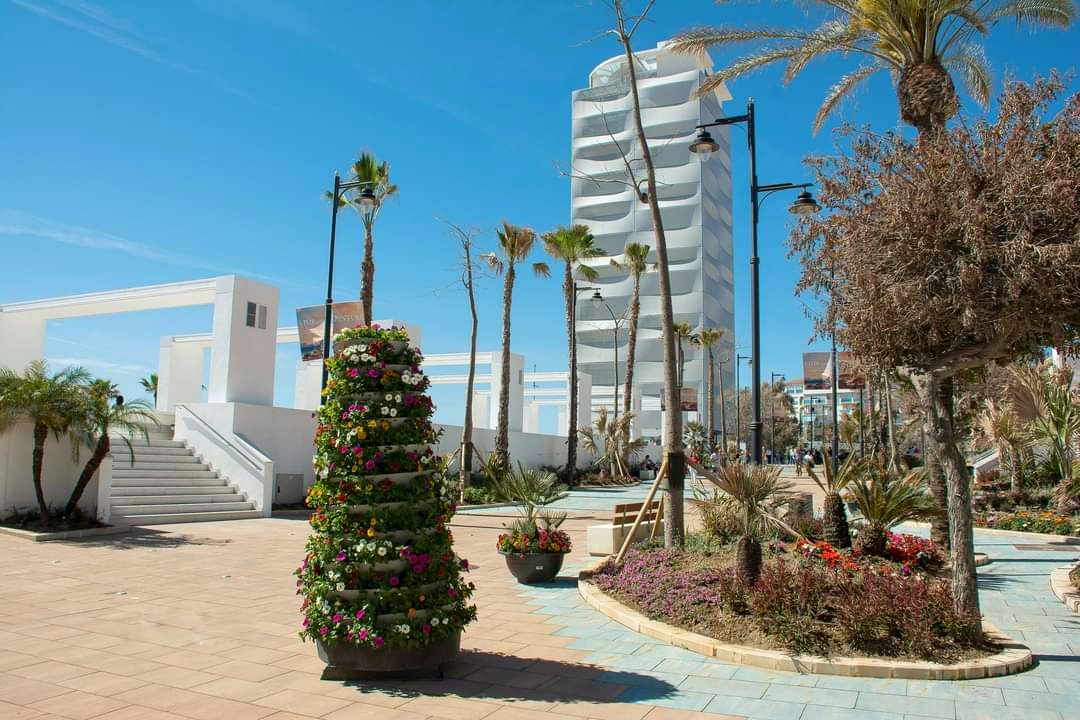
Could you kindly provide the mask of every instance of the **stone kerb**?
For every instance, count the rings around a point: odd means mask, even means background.
[[[1051,589],[1055,596],[1060,600],[1074,613],[1080,614],[1080,591],[1070,581],[1069,574],[1073,566],[1069,565],[1055,569],[1050,576],[1050,581]]]
[[[635,631],[666,643],[729,663],[780,671],[856,677],[928,680],[970,680],[1018,673],[1031,667],[1033,660],[1030,649],[1005,635],[987,621],[983,620],[983,631],[990,640],[1003,649],[998,653],[962,663],[948,664],[894,660],[883,658],[802,656],[723,642],[649,618],[606,595],[588,581],[589,577],[605,563],[606,558],[582,570],[578,579],[579,593],[585,602],[609,618]]]

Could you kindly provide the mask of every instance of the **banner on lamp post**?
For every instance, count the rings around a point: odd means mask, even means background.
[[[325,305],[297,308],[297,324],[302,361],[314,361],[323,359],[325,316]],[[364,324],[363,307],[361,301],[347,301],[332,304],[332,334],[335,335],[345,329]]]

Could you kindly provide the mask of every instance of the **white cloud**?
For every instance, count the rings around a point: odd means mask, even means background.
[[[139,364],[110,361],[84,357],[47,357],[48,362],[53,366],[59,368],[78,366],[93,370],[103,370],[115,373],[131,375],[140,377],[157,371]]]
[[[314,289],[310,286],[283,278],[253,272],[238,268],[202,262],[189,256],[163,251],[148,245],[132,241],[101,231],[70,225],[9,208],[0,208],[0,235],[28,237],[51,240],[66,245],[123,254],[153,262],[211,272],[217,274],[237,274],[279,285]]]

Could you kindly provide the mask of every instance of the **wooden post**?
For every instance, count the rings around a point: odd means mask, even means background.
[[[653,482],[641,509],[638,514],[629,533],[625,537],[619,552],[616,556],[615,563],[619,565],[622,561],[632,542],[633,538],[643,519],[667,471],[667,459],[665,457]]]
[[[661,495],[656,513],[653,518],[653,522],[650,531],[650,541],[656,538],[661,519],[663,515],[664,496]]]

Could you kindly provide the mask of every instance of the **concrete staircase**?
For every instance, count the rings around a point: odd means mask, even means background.
[[[120,436],[112,437],[113,476],[111,494],[111,511],[113,522],[118,524],[143,525],[244,519],[262,517],[254,504],[216,472],[203,463],[193,450],[180,441],[173,440],[171,427],[165,426],[149,430],[149,439],[140,436],[128,437],[134,451],[134,466],[126,445]]]

